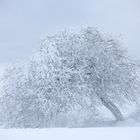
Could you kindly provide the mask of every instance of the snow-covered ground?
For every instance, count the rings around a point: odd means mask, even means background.
[[[0,140],[140,140],[140,128],[138,127],[110,127],[108,128],[69,128],[43,129],[11,129],[7,130],[1,129],[0,132]]]
[[[114,123],[113,125],[107,124],[111,127],[104,127],[84,128],[57,128],[39,129],[0,129],[0,140],[140,140],[140,123],[137,122],[132,119],[128,119],[128,120],[121,122]]]

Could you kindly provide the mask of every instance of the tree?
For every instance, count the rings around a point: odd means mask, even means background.
[[[92,106],[95,106],[95,102],[94,99],[98,99],[108,110],[110,110],[116,119],[117,120],[123,120],[123,116],[121,112],[118,108],[120,104],[124,104],[124,102],[137,101],[137,96],[139,85],[138,86],[139,81],[138,74],[137,76],[138,65],[128,57],[125,49],[121,48],[121,46],[117,40],[103,36],[100,32],[93,28],[87,27],[89,28],[82,29],[80,32],[76,33],[63,32],[54,36],[47,38],[44,42],[44,46],[40,49],[45,51],[45,52],[48,57],[52,62],[50,62],[53,68],[51,68],[57,72],[57,79],[62,87],[63,85],[63,91],[66,87],[70,93],[74,91],[76,95],[81,92],[82,93],[82,99],[88,97],[92,103]],[[79,103],[83,104],[83,100]],[[78,101],[78,99],[75,100]]]
[[[68,116],[69,120],[67,122],[75,119],[83,125],[86,119],[94,118],[98,107],[103,106],[107,108],[114,116],[116,120],[122,120],[124,119],[122,111],[120,110],[120,106],[128,102],[139,102],[139,94],[138,96],[140,79],[138,72],[139,65],[128,57],[126,50],[122,48],[118,40],[116,40],[110,37],[106,37],[93,27],[87,27],[78,32],[63,31],[53,36],[46,38],[42,43],[41,48],[34,53],[27,62],[20,64],[9,65],[1,77],[1,82],[3,83],[0,88],[0,121],[6,124],[7,127],[44,127],[55,126],[59,123],[62,116]],[[61,126],[66,124],[62,121]]]

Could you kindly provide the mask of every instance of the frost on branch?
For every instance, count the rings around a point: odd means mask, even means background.
[[[7,66],[7,68],[1,79],[3,83],[0,90],[0,121],[7,127],[40,127],[63,126],[83,126],[92,121],[93,123],[98,117],[97,109],[103,106],[109,111],[110,111],[116,120],[124,120],[123,113],[120,109],[121,105],[128,103],[138,103],[139,77],[137,72],[138,68],[138,64],[133,61],[128,57],[125,49],[123,49],[118,41],[112,38],[104,36],[100,32],[93,28],[87,27],[78,32],[71,32],[65,31],[50,37],[44,40],[40,49],[36,51],[26,63]]]

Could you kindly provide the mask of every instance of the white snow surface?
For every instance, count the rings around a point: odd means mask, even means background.
[[[10,129],[6,130],[2,129],[0,131],[0,140],[139,140],[140,138],[140,128],[138,127],[125,127],[127,128],[119,127],[112,127],[108,128],[68,128],[64,128],[46,129]]]
[[[139,123],[132,119],[127,119],[126,121],[113,123],[112,126],[108,121],[108,126],[110,126],[111,127],[103,127],[85,128],[57,128],[39,129],[0,129],[0,140],[140,140],[140,127],[140,123]]]

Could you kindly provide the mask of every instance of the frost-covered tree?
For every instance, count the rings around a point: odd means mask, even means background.
[[[97,100],[102,104],[109,110],[111,111],[114,116],[117,120],[123,120],[123,115],[119,109],[119,105],[124,104],[124,102],[130,102],[137,101],[138,97],[136,95],[138,91],[139,85],[139,78],[137,74],[138,66],[136,63],[129,59],[126,52],[120,45],[118,41],[111,38],[106,37],[96,30],[92,28],[86,28],[81,30],[81,31],[77,33],[63,32],[54,36],[47,38],[44,42],[44,44],[40,51],[42,51],[47,55],[45,55],[50,62],[51,72],[55,75],[54,82],[58,83],[54,87],[60,86],[56,89],[62,90],[64,95],[68,96],[68,93],[73,94],[70,97],[74,96],[76,102],[82,105],[87,106],[91,103],[91,106],[95,106]],[[88,102],[84,102],[85,99],[88,99]],[[61,93],[59,90],[57,93]]]
[[[65,122],[76,120],[75,123],[81,123],[81,125],[88,119],[94,119],[96,113],[96,109],[100,106],[106,107],[114,116],[118,120],[123,120],[123,114],[120,110],[120,106],[128,102],[138,102],[139,81],[138,68],[139,68],[138,64],[129,58],[125,49],[123,49],[118,41],[110,37],[106,37],[94,28],[87,27],[78,32],[63,31],[53,36],[46,38],[42,43],[41,48],[34,53],[26,63],[7,66],[7,68],[1,77],[0,94],[0,121],[4,123],[8,127],[41,127],[56,126],[61,121],[60,125],[66,126]],[[64,122],[64,116],[69,119]]]

